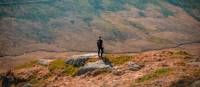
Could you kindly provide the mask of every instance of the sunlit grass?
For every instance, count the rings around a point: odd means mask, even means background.
[[[50,72],[57,72],[62,74],[71,76],[75,75],[78,70],[79,70],[79,67],[76,67],[71,65],[65,64],[65,63],[63,59],[59,59],[54,61],[49,65],[48,69],[49,67]]]
[[[21,69],[26,68],[30,68],[37,64],[37,61],[35,60],[33,60],[27,63],[21,64],[16,66],[15,69]]]
[[[172,51],[162,51],[161,53],[162,55],[166,55],[174,58],[184,58],[192,56],[189,52],[182,50],[176,50]]]
[[[173,56],[178,57],[187,57],[191,56],[191,54],[185,51],[181,50],[177,50],[173,52]]]
[[[134,59],[134,56],[130,56],[124,55],[119,56],[107,55],[106,58],[107,59],[114,65],[120,65],[125,63]]]

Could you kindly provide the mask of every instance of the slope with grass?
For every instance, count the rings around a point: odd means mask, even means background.
[[[106,52],[139,52],[145,50],[162,48],[175,46],[175,45],[184,43],[193,42],[199,42],[200,26],[198,19],[199,11],[199,7],[198,2],[200,1],[194,0],[189,1],[181,0],[43,0],[35,0],[35,2],[24,0],[0,0],[0,11],[0,52],[1,56],[10,55],[21,54],[25,53],[39,50],[50,51],[96,51],[96,47],[95,42],[99,35],[102,35],[105,42],[105,47]]]
[[[62,86],[73,87],[78,87],[82,86],[87,87],[147,87],[145,86],[152,87],[158,86],[161,87],[189,87],[196,84],[195,82],[198,82],[200,77],[199,72],[200,72],[199,67],[200,67],[199,54],[191,53],[191,50],[184,49],[178,48],[172,49],[166,49],[154,51],[150,51],[141,53],[133,54],[109,54],[105,55],[106,60],[109,60],[113,67],[112,69],[100,69],[78,76],[75,75],[82,66],[77,67],[72,65],[65,64],[64,59],[62,58],[55,58],[53,62],[46,66],[41,65],[34,61],[30,61],[27,63],[18,65],[14,68],[13,72],[15,76],[19,79],[23,79],[23,82],[18,83],[18,86],[22,86],[26,84],[30,84],[34,87],[58,87]],[[137,70],[130,70],[129,67],[130,62],[133,62],[144,65],[144,67]],[[85,62],[86,64],[101,60],[95,56]],[[195,49],[199,52],[199,47]],[[180,83],[184,81],[184,84]]]

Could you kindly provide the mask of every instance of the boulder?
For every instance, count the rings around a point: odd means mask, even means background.
[[[110,69],[113,67],[110,65],[103,62],[105,61],[99,60],[101,61],[97,61],[95,62],[89,63],[80,68],[80,69],[77,73],[76,75],[79,76],[88,72],[91,72],[97,69]]]
[[[198,81],[193,82],[190,87],[200,87],[200,80],[196,80]]]
[[[38,64],[46,66],[50,64],[53,60],[51,59],[39,59],[37,62]]]
[[[26,85],[25,83],[23,87],[32,87],[30,83],[26,83]]]
[[[120,76],[126,73],[125,72],[125,71],[118,69],[113,69],[112,71],[112,75],[113,74],[117,76]]]
[[[145,66],[143,64],[139,64],[134,62],[128,62],[128,69],[133,71],[137,71],[141,69],[141,68]]]
[[[65,61],[66,64],[69,64],[75,66],[83,66],[85,63],[90,57],[97,56],[97,54],[95,53],[88,53],[90,54],[79,55],[75,55]]]

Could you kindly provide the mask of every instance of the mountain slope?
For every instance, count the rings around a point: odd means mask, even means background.
[[[193,42],[200,42],[199,34],[200,36],[199,7],[198,2],[200,1],[194,0],[189,1],[181,0],[135,0],[41,0],[34,1],[20,0],[0,0],[0,11],[0,45],[1,55],[6,55],[17,54],[39,50],[58,51],[96,51],[96,40],[100,34],[105,41],[105,48],[106,52],[133,52],[175,46],[178,44]]]

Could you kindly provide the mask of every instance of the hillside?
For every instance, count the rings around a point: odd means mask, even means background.
[[[0,65],[5,67],[0,67],[0,72],[1,72],[1,68],[5,68],[12,65],[11,73],[6,75],[10,78],[11,83],[13,83],[13,87],[21,87],[25,86],[32,87],[90,87],[199,87],[200,83],[200,53],[200,43],[195,44],[189,44],[174,48],[150,51],[132,54],[106,54],[102,60],[98,58],[94,53],[73,53],[69,57],[70,53],[49,53],[39,52],[31,53],[24,55],[13,57],[7,57],[6,60],[0,60]],[[79,64],[79,62],[73,62],[71,65],[71,62],[65,62],[70,60],[76,60],[84,63],[81,65],[72,65],[75,64]],[[1,77],[5,76],[7,73],[0,73],[0,86],[1,84]],[[82,58],[87,58],[86,60],[82,60]],[[103,63],[99,63],[103,60]],[[18,63],[21,62],[23,61],[23,63]],[[50,62],[43,62],[48,61]]]
[[[171,47],[181,44],[200,41],[200,31],[199,14],[200,16],[199,7],[199,0],[36,0],[32,1],[22,0],[0,0],[0,52],[1,56],[8,55],[16,55],[39,50],[48,51],[96,51],[96,40],[99,35],[101,35],[105,41],[105,48],[106,52],[137,52],[154,49],[158,49],[162,48]]]

